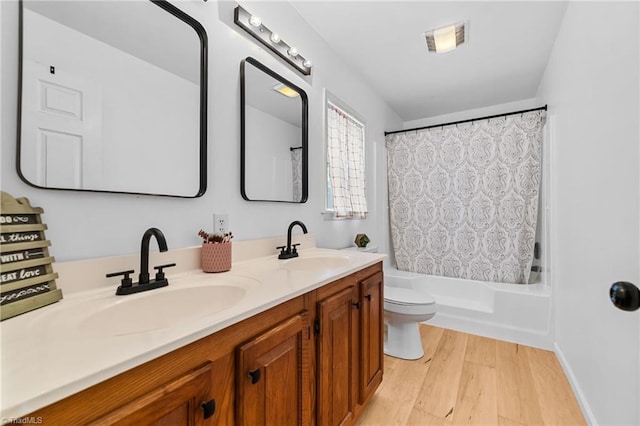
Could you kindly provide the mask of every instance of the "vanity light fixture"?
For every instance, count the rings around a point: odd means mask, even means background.
[[[253,15],[251,15],[250,19],[249,17],[249,22],[252,26],[256,27],[260,27],[262,23],[262,21],[260,17]]]
[[[444,27],[425,32],[424,34],[426,39],[428,51],[438,53],[443,53],[451,51],[467,41],[468,37],[468,23],[462,22],[458,22],[458,23]]]
[[[288,44],[282,39],[278,33],[272,31],[263,24],[261,18],[250,13],[241,6],[237,6],[234,11],[234,22],[252,36],[304,75],[310,75],[312,65],[311,61],[301,56],[297,48]]]
[[[290,98],[293,98],[299,96],[299,93],[293,89],[281,83],[279,83],[273,87],[273,90],[281,94]]]

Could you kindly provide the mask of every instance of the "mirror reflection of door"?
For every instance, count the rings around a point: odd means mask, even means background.
[[[79,189],[101,187],[103,183],[102,168],[102,132],[101,87],[94,82],[86,80],[62,70],[30,60],[25,60],[23,64],[23,96],[30,102],[25,102],[22,110],[23,138],[34,143],[23,143],[21,155],[31,161],[24,162],[22,173],[34,179],[34,183],[43,187],[51,187]]]
[[[306,201],[307,184],[306,171],[306,94],[302,90],[251,58],[243,62],[243,104],[243,195],[247,200],[266,201],[279,201],[299,203]]]

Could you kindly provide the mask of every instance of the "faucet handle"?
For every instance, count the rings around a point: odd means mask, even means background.
[[[125,271],[117,272],[106,274],[106,277],[109,278],[122,275],[123,277],[121,281],[121,286],[124,287],[131,287],[133,283],[131,277],[130,279],[130,274],[134,274],[134,270],[129,270]]]
[[[280,249],[280,255],[282,255],[286,254],[286,246],[277,246],[276,249]]]
[[[175,267],[177,263],[170,263],[172,264],[167,264],[155,266],[154,269],[157,271],[155,276],[155,280],[156,282],[161,281],[165,279],[165,275],[163,270],[164,268]]]
[[[297,253],[297,246],[301,245],[299,244],[301,243],[295,243],[297,244],[292,244],[292,253]]]

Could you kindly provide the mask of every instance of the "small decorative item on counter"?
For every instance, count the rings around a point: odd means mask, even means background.
[[[370,241],[369,237],[365,234],[357,234],[354,241],[357,247],[361,248],[365,248]]]
[[[232,247],[231,240],[233,236],[231,232],[225,234],[219,233],[209,234],[202,230],[197,234],[204,240],[202,245],[201,256],[201,266],[203,271],[212,273],[230,271],[232,262]]]
[[[45,237],[46,224],[41,221],[42,208],[30,206],[28,198],[20,198],[16,199],[6,192],[1,192],[0,239],[0,320],[4,320],[58,301],[63,298],[62,291],[56,288],[55,280],[59,275],[53,271],[52,265],[55,259],[49,255],[48,247],[50,243]]]

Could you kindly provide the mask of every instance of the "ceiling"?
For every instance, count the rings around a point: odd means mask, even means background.
[[[567,2],[551,1],[476,1],[470,2],[448,1],[324,1],[290,0],[300,14],[345,62],[358,71],[404,121],[408,121],[532,98],[535,96],[566,8]],[[458,49],[442,54],[428,53],[423,32],[449,25],[460,21],[469,21],[468,41]]]

